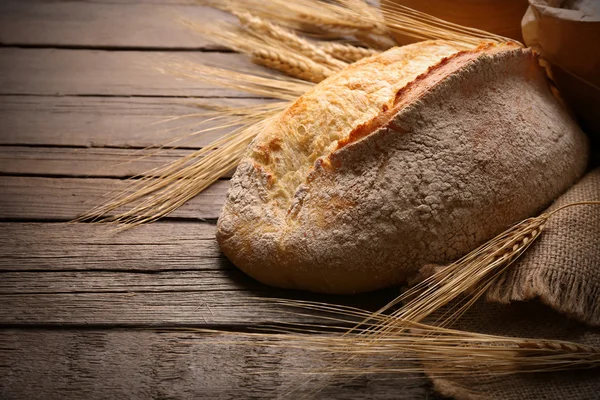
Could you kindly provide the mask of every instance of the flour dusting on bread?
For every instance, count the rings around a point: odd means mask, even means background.
[[[236,172],[218,226],[217,238],[223,251],[238,267],[262,282],[276,286],[330,293],[350,293],[371,290],[402,283],[425,264],[442,264],[453,261],[520,220],[538,212],[570,186],[586,169],[588,149],[586,137],[551,93],[548,82],[533,51],[513,45],[485,45],[473,51],[460,51],[440,41],[417,43],[359,61],[326,80],[298,100],[254,140]]]

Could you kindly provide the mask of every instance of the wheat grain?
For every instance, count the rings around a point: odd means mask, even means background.
[[[309,43],[304,48],[306,53],[317,59],[319,58],[317,54],[322,54],[336,65],[320,63],[312,59],[293,45],[300,46],[300,41],[292,39],[293,35],[278,36],[274,38],[259,31],[248,30],[229,24],[211,24],[199,25],[183,19],[183,23],[195,30],[220,41],[224,44],[233,49],[250,55],[255,63],[284,73],[290,76],[310,82],[317,83],[341,69],[346,64],[328,55]],[[312,46],[316,51],[311,51],[307,46]]]
[[[377,50],[369,48],[360,47],[348,44],[344,44],[335,42],[322,42],[318,45],[323,51],[335,58],[348,62],[354,62],[373,55],[381,53]]]
[[[561,350],[566,352],[573,353],[588,353],[595,354],[600,353],[600,349],[590,346],[584,345],[577,343],[550,341],[538,339],[539,340],[532,341],[524,340],[517,343],[517,347],[524,349],[531,349],[543,351],[550,351],[552,352]]]
[[[290,54],[284,54],[263,49],[253,52],[253,62],[266,67],[280,71],[290,76],[294,77],[315,83],[318,83],[330,76],[334,74],[334,71],[324,66],[318,64],[309,60],[303,60]]]

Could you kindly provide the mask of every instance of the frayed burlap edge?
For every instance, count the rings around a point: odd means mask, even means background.
[[[506,304],[514,301],[523,301],[538,298],[544,303],[558,311],[573,317],[590,325],[600,326],[600,205],[582,205],[562,210],[551,217],[544,232],[525,254],[487,291],[486,300]],[[547,211],[551,211],[570,203],[594,200],[600,200],[600,167],[589,173],[554,203]]]
[[[525,301],[537,298],[543,303],[562,313],[569,315],[590,325],[600,326],[600,286],[598,282],[588,279],[584,276],[555,270],[524,270],[515,268],[515,272],[504,277],[488,290],[486,297],[488,301],[508,304],[513,301]]]

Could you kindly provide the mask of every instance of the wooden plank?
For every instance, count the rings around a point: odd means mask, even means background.
[[[191,154],[192,150],[165,149],[161,150],[153,149],[144,150],[101,148],[60,148],[20,147],[16,146],[4,147],[0,146],[0,175],[28,175],[47,176],[125,178],[142,175],[154,176],[152,170],[171,163]],[[234,171],[230,171],[225,177],[230,177]]]
[[[227,275],[231,280],[211,281],[208,276],[204,279],[198,278],[195,282],[200,286],[183,290],[161,291],[158,283],[153,284],[155,290],[137,291],[140,286],[133,285],[134,279],[130,279],[129,290],[113,291],[105,290],[97,292],[87,291],[84,286],[79,293],[76,287],[85,281],[86,272],[62,288],[74,287],[70,292],[52,293],[1,294],[0,325],[33,326],[43,325],[66,326],[218,326],[224,325],[246,327],[261,325],[272,325],[305,323],[331,325],[333,321],[320,317],[312,310],[299,310],[281,305],[266,298],[281,299],[306,300],[363,308],[374,311],[394,298],[391,291],[384,291],[371,294],[348,296],[321,295],[278,289],[263,285],[236,271]],[[37,280],[42,273],[21,273],[21,284],[26,285]],[[348,328],[361,321],[348,317]]]
[[[397,289],[352,296],[329,296],[276,289],[258,283],[235,268],[219,251],[214,235],[214,225],[203,223],[161,222],[117,233],[109,227],[89,224],[0,223],[0,248],[4,250],[0,262],[0,324],[139,325],[231,324],[272,323],[306,321],[306,316],[289,315],[290,309],[263,302],[262,297],[302,299],[348,305],[375,310],[397,295]]]
[[[51,176],[55,175],[77,177],[102,177],[121,178],[135,176],[174,161],[191,153],[191,150],[180,150],[166,149],[152,156],[144,157],[144,154],[156,153],[137,150],[92,148],[50,148],[28,147],[10,147],[0,147],[0,175],[36,175]]]
[[[142,1],[136,4],[69,1],[3,0],[0,4],[0,44],[7,45],[63,46],[131,48],[224,49],[189,29],[179,22],[177,18],[185,18],[201,24],[217,20],[233,19],[227,14],[214,9],[197,5],[167,4],[148,4]]]
[[[268,302],[258,300],[254,291],[198,291],[181,292],[121,293],[26,294],[2,295],[1,299],[3,306],[0,310],[0,325],[16,325],[91,326],[203,326],[234,325],[250,326],[263,324],[296,323],[308,320],[304,317],[287,313]],[[267,296],[267,292],[258,293]]]
[[[90,271],[73,271],[42,272],[38,271],[26,272],[5,272],[1,274],[0,289],[0,296],[8,295],[74,293],[128,293],[132,294],[156,292],[197,292],[243,290],[263,290],[267,288],[254,281],[249,280],[240,270],[200,270],[196,268],[192,271],[167,271],[147,273],[134,272]],[[110,262],[106,262],[105,266],[110,268]],[[218,263],[214,262],[215,269],[219,267]]]
[[[386,375],[367,376],[333,382],[322,379],[307,383],[307,376],[300,373],[319,368],[325,368],[329,365],[323,355],[295,349],[246,345],[239,343],[246,339],[241,335],[229,335],[225,337],[187,332],[165,332],[121,330],[6,330],[0,331],[0,346],[3,361],[0,365],[0,394],[4,399],[29,398],[60,399],[64,398],[111,399],[181,398],[246,399],[279,398],[287,394],[288,398],[344,399],[415,399],[437,399],[425,377],[417,375],[408,376]],[[292,395],[287,392],[297,389]]]
[[[215,237],[215,225],[206,223],[167,222],[163,221],[123,231],[116,232],[113,226],[94,224],[42,223],[0,223],[0,248],[2,252],[0,259],[0,271],[127,271],[152,272],[186,270],[221,270],[234,268],[220,253]]]
[[[267,100],[249,99],[187,99],[165,98],[56,97],[32,96],[0,96],[0,145],[39,145],[93,147],[133,147],[142,148],[159,145],[184,146],[190,148],[197,148],[205,146],[226,133],[229,129],[203,133],[193,136],[189,135],[201,128],[214,128],[215,124],[210,122],[202,123],[206,117],[192,115],[205,112],[200,106],[226,106],[235,107],[264,104]],[[167,121],[168,118],[190,115],[190,117]]]
[[[110,198],[109,194],[115,194],[130,188],[131,182],[117,179],[73,178],[59,178],[13,177],[5,176],[0,178],[0,218],[6,219],[43,220],[71,220],[97,206],[104,203]],[[218,181],[170,215],[173,217],[200,220],[205,219],[217,219],[221,211],[229,185],[229,181]]]
[[[44,49],[1,48],[0,53],[0,94],[59,95],[166,96],[223,97],[253,97],[249,94],[212,85],[199,80],[182,79],[169,72],[161,72],[173,64],[184,65],[193,62],[249,70],[258,68],[246,56],[235,53],[180,53],[120,51]]]

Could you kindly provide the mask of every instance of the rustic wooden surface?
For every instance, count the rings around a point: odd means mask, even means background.
[[[214,239],[215,226],[228,184],[225,178],[164,221],[121,233],[102,225],[68,223],[73,218],[101,202],[106,193],[126,187],[125,180],[208,144],[224,132],[190,136],[202,115],[165,122],[168,118],[199,113],[199,105],[216,104],[245,105],[268,101],[199,82],[186,81],[158,71],[168,63],[203,62],[251,67],[247,60],[191,33],[176,20],[182,16],[202,22],[226,17],[222,14],[182,1],[152,0],[78,1],[10,0],[0,2],[0,309],[0,395],[1,399],[116,398],[271,398],[287,394],[290,399],[300,395],[292,390],[307,381],[298,371],[320,363],[295,351],[234,344],[243,337],[232,334],[229,345],[216,336],[168,328],[196,327],[240,331],[256,326],[319,321],[317,316],[297,316],[262,298],[275,297],[324,301],[374,308],[397,294],[395,290],[359,296],[333,297],[271,289],[248,278],[222,256]],[[397,377],[367,377],[338,383],[318,393],[320,398],[431,399],[436,397],[425,378],[412,376],[398,381]],[[127,162],[149,146],[179,147],[136,162]]]

